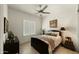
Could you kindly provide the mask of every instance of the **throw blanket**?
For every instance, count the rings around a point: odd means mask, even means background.
[[[47,36],[43,36],[42,35],[41,40],[45,42],[49,45],[48,48],[50,54],[51,54],[55,47],[54,39],[53,41],[52,38]]]
[[[40,36],[36,36],[34,37],[38,38],[48,44],[48,50],[51,55],[52,52],[61,42],[62,41],[60,36],[56,37],[55,36],[43,35],[38,35]]]

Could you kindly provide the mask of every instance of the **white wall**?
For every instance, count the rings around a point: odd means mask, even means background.
[[[79,23],[77,24],[77,35],[79,39]],[[78,12],[77,17],[78,15],[77,19],[78,17],[77,23],[78,21],[79,22],[79,17],[79,11],[76,12]],[[78,9],[76,10],[79,10],[79,3],[78,5]],[[79,43],[79,40],[78,41]]]
[[[5,4],[3,6],[3,16],[7,18],[8,21],[8,6],[9,5]],[[5,42],[6,38],[7,40],[8,35],[7,31],[5,34],[4,32],[4,37],[3,42]]]
[[[59,30],[61,26],[64,26],[66,29],[67,32],[68,30],[71,34],[72,39],[74,42],[74,44],[77,50],[79,51],[79,41],[77,35],[77,24],[78,26],[77,21],[77,5],[73,4],[72,6],[72,4],[70,5],[66,4],[68,5],[61,5],[63,4],[59,5],[49,5],[49,8],[51,6],[51,10],[50,10],[52,14],[47,15],[46,18],[43,19],[43,21],[42,28],[46,30],[47,30],[51,29],[49,27],[49,20],[59,19],[58,20],[58,28]]]
[[[7,10],[7,5],[3,5],[5,4],[1,5],[0,3],[0,53],[3,53],[3,40],[5,40],[5,36],[6,36],[4,33],[4,17],[7,17],[7,12],[8,8]]]
[[[2,9],[3,11],[2,6],[1,4],[0,6],[0,53],[3,53],[3,42],[2,44],[3,40],[2,42],[3,38],[3,36],[2,38],[3,34],[3,16]]]
[[[8,13],[9,23],[9,30],[10,30],[16,35],[17,35],[20,41],[20,43],[24,43],[25,42],[30,41],[30,36],[23,36],[23,20],[28,20],[37,22],[36,23],[36,33],[39,34],[40,34],[41,30],[41,19],[38,17],[34,15],[27,13],[14,9],[13,9],[9,7]]]

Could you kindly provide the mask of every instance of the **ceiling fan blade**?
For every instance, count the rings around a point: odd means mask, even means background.
[[[38,12],[35,14],[40,13],[40,10],[35,10]]]
[[[49,5],[45,5],[45,7],[40,11],[44,11],[48,6]]]
[[[34,14],[39,14],[39,12],[38,12]]]
[[[36,10],[38,12],[41,10]]]
[[[77,11],[79,12],[79,8]]]
[[[50,14],[50,12],[41,12],[45,14]]]
[[[42,6],[43,5],[39,5],[40,9]]]

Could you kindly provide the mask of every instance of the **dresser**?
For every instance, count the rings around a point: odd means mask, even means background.
[[[14,39],[10,39],[5,41],[4,46],[4,54],[15,54],[19,53],[19,41],[15,36]]]

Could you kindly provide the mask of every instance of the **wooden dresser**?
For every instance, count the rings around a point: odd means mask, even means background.
[[[4,54],[19,54],[19,40],[17,39],[12,40],[14,39],[12,39],[8,39],[10,40],[6,40],[4,44]]]

